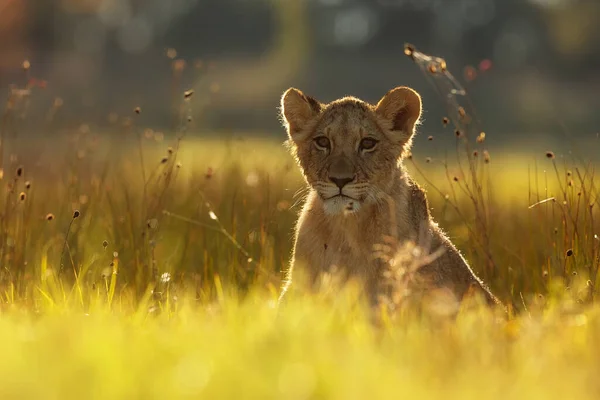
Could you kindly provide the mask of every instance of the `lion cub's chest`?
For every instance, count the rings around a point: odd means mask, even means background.
[[[368,230],[377,228],[373,226],[363,226],[350,221],[330,224],[318,230],[312,230],[314,226],[308,218],[299,228],[298,244],[296,250],[297,259],[305,261],[313,277],[323,272],[330,272],[336,270],[352,277],[373,277],[378,276],[381,262],[374,257],[374,246],[373,235],[369,235]]]
[[[321,268],[325,270],[330,270],[335,269],[347,272],[352,275],[371,275],[376,264],[373,255],[373,247],[371,243],[351,243],[353,238],[346,234],[346,237],[332,236],[321,238],[322,246]]]

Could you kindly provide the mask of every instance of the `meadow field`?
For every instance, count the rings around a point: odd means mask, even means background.
[[[507,317],[477,306],[461,308],[457,319],[446,319],[444,307],[432,307],[433,318],[416,315],[403,308],[401,297],[383,305],[375,317],[360,300],[355,285],[338,286],[335,277],[325,276],[320,294],[295,294],[281,313],[276,306],[280,282],[290,256],[294,223],[306,192],[302,177],[280,139],[260,139],[245,136],[203,138],[188,121],[177,130],[160,132],[142,124],[143,109],[132,108],[130,114],[111,117],[111,126],[102,129],[82,124],[35,136],[23,133],[21,126],[26,117],[22,94],[10,95],[2,121],[0,272],[0,399],[76,399],[228,398],[337,399],[390,398],[597,398],[599,394],[600,309],[596,301],[600,246],[594,164],[565,147],[536,153],[488,150],[489,137],[467,119],[471,111],[450,103],[449,114],[438,118],[456,145],[435,147],[436,138],[423,131],[406,166],[428,192],[433,214],[480,276],[509,308]],[[184,105],[192,95],[181,95]]]

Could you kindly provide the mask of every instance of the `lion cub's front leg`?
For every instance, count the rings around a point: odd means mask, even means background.
[[[307,248],[303,244],[303,239],[300,231],[299,231],[295,240],[292,256],[290,260],[289,265],[284,277],[279,298],[279,303],[281,304],[285,296],[289,296],[289,293],[292,287],[293,273],[298,272],[298,277],[300,282],[294,282],[294,288],[297,288],[299,283],[303,283],[308,284],[309,287],[314,287],[318,276],[317,270],[318,268],[312,260],[311,262],[311,255]],[[301,281],[305,279],[305,283]]]

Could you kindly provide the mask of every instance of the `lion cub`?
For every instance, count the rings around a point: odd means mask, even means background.
[[[437,289],[449,290],[458,303],[472,287],[485,298],[489,304],[500,304],[475,275],[459,252],[431,218],[425,193],[408,175],[401,161],[409,150],[416,126],[421,116],[421,99],[418,93],[407,87],[398,87],[387,93],[375,106],[353,97],[345,97],[328,104],[324,104],[291,87],[282,96],[281,105],[282,117],[289,136],[290,148],[299,165],[310,190],[296,227],[293,256],[281,294],[282,298],[290,286],[293,268],[302,268],[314,284],[320,274],[334,267],[348,278],[357,278],[364,283],[365,293],[374,305],[385,286],[384,262],[374,256],[374,247],[382,243],[385,236],[395,236],[399,241],[425,239],[433,251],[443,249],[432,261],[418,269],[419,292],[424,293]]]

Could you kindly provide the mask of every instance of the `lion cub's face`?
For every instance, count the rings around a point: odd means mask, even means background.
[[[399,161],[410,146],[415,126],[421,114],[421,97],[412,89],[401,87],[388,92],[375,107],[351,96],[327,104],[323,104],[293,88],[286,91],[282,98],[282,112],[292,145],[292,151],[296,157],[307,181],[316,191],[322,200],[326,214],[337,214],[345,212],[357,212],[364,205],[378,202],[389,189]]]

